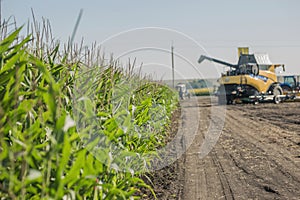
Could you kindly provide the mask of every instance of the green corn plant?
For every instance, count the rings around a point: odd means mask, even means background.
[[[178,102],[177,95],[167,87],[142,78],[129,72],[125,72],[118,68],[118,62],[112,59],[107,63],[101,61],[101,66],[88,67],[92,61],[83,61],[74,55],[81,57],[81,52],[61,52],[59,43],[48,48],[41,42],[29,42],[35,39],[31,34],[20,41],[19,36],[21,28],[10,34],[0,42],[0,169],[0,197],[6,199],[60,199],[64,198],[75,199],[138,199],[140,189],[145,188],[151,191],[155,197],[152,188],[144,182],[136,172],[151,165],[151,160],[146,157],[141,164],[137,156],[149,154],[155,155],[157,148],[164,146],[171,115],[176,108]],[[74,111],[74,103],[83,90],[89,98],[85,101],[79,101],[79,106]],[[84,82],[81,88],[74,87],[77,81]],[[130,86],[133,81],[136,88],[130,91]],[[85,124],[84,128],[79,130],[78,123]],[[81,70],[86,68],[91,69],[83,74]],[[126,158],[130,158],[127,163],[123,162]],[[38,49],[32,45],[40,44]],[[127,99],[126,104],[119,104]],[[99,139],[92,140],[95,135]],[[93,78],[86,80],[85,77]],[[124,171],[119,169],[129,169]]]

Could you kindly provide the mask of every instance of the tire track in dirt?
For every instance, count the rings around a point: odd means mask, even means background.
[[[240,119],[236,116],[239,111],[234,111],[234,113],[228,111],[227,117],[228,121],[226,122],[231,124],[230,128],[231,130],[238,126],[243,127],[242,131],[239,127],[236,131],[240,137],[242,137],[249,142],[256,145],[260,150],[268,153],[268,157],[276,161],[280,154],[280,159],[286,159],[285,166],[288,165],[287,168],[295,168],[298,174],[300,173],[300,163],[293,158],[296,156],[286,149],[284,147],[285,142],[279,142],[283,140],[281,139],[287,140],[290,142],[295,143],[295,142],[285,138],[281,137],[283,130],[277,128],[271,125],[268,125],[267,130],[261,130],[262,124],[256,122],[252,120],[245,121]],[[300,153],[300,148],[297,149],[295,154]],[[295,132],[291,134],[296,134]],[[248,131],[251,130],[251,132]],[[275,142],[274,140],[275,137]]]
[[[234,196],[233,192],[228,179],[225,174],[225,172],[221,162],[220,162],[218,157],[215,151],[214,150],[211,154],[211,157],[214,164],[217,168],[218,176],[220,180],[224,196],[226,200],[233,199],[235,199]]]
[[[231,124],[231,132],[238,133],[237,136],[245,142],[246,141],[250,144],[252,144],[252,148],[247,149],[248,156],[248,160],[243,161],[249,164],[256,170],[252,170],[252,174],[254,174],[260,178],[261,183],[257,182],[256,185],[261,187],[268,192],[272,192],[272,193],[290,198],[299,197],[300,194],[297,191],[295,186],[300,184],[299,176],[300,177],[299,165],[296,161],[293,155],[282,146],[277,143],[269,143],[267,139],[269,135],[270,136],[274,137],[275,134],[278,138],[281,132],[280,129],[272,127],[271,125],[268,126],[268,130],[262,131],[260,129],[262,125],[256,122],[248,121],[251,123],[245,123],[242,118],[239,119],[235,116],[239,116],[235,110],[234,114],[228,111],[228,117],[231,119],[227,121]],[[242,129],[234,129],[238,124],[244,128]],[[239,140],[236,137],[234,140],[235,141]],[[241,156],[239,160],[244,160]],[[289,190],[289,189],[294,187],[294,190]],[[244,166],[245,169],[250,167]],[[252,158],[253,161],[249,162]],[[254,154],[248,154],[252,152]]]
[[[201,97],[199,100],[199,108],[201,124],[198,128],[198,132],[193,143],[184,156],[184,163],[181,163],[182,170],[181,178],[182,176],[183,188],[179,199],[287,199],[298,199],[300,192],[298,188],[300,184],[300,159],[296,156],[300,155],[299,133],[292,131],[298,129],[294,125],[294,121],[291,121],[291,128],[287,130],[288,122],[283,128],[271,119],[265,118],[255,117],[256,115],[265,116],[266,114],[259,111],[268,112],[265,105],[258,105],[248,113],[251,106],[247,105],[229,106],[227,110],[226,122],[222,134],[213,150],[204,159],[199,159],[199,150],[209,126],[211,110],[207,105],[211,104],[210,99]],[[186,120],[192,120],[187,116]],[[257,106],[262,106],[262,110]]]

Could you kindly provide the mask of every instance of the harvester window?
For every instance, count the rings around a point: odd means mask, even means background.
[[[269,65],[259,65],[259,68],[262,70],[268,70],[269,69]]]
[[[241,64],[238,70],[237,75],[241,74],[242,75],[249,74],[258,75],[259,73],[259,69],[258,65],[254,64],[243,64],[242,66]]]
[[[252,72],[252,66],[250,65],[244,64],[240,66],[239,69],[239,74],[251,74]]]

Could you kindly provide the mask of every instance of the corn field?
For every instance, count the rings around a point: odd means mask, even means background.
[[[24,37],[21,33],[24,27],[18,28],[4,35],[2,24],[0,50],[0,199],[138,199],[144,196],[141,190],[149,190],[155,198],[153,188],[144,182],[142,177],[151,166],[154,158],[159,159],[156,150],[164,146],[168,137],[168,129],[172,112],[177,109],[178,98],[175,92],[167,87],[149,80],[133,73],[133,66],[129,63],[126,71],[117,60],[111,59],[107,62],[95,46],[90,49],[83,48],[82,45],[72,44],[62,45],[53,39],[48,25],[45,21],[42,26],[32,25],[32,32]]]

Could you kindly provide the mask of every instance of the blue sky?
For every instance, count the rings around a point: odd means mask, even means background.
[[[244,1],[238,0],[218,1],[214,0],[206,1],[197,0],[183,1],[176,0],[150,1],[133,0],[121,1],[113,0],[109,1],[91,0],[84,1],[56,0],[49,1],[41,0],[2,0],[2,18],[15,17],[18,25],[26,24],[31,18],[31,7],[34,11],[36,17],[39,21],[43,17],[50,20],[53,33],[55,37],[65,43],[72,33],[79,11],[83,8],[83,15],[74,41],[80,41],[83,37],[87,46],[96,40],[100,44],[106,39],[121,32],[125,32],[104,43],[106,53],[113,53],[118,56],[127,51],[141,47],[155,47],[167,50],[173,41],[176,53],[175,57],[176,77],[196,78],[200,76],[205,77],[219,77],[219,72],[223,70],[222,66],[216,66],[208,62],[198,65],[197,60],[200,55],[204,53],[233,63],[237,63],[237,46],[249,46],[251,52],[264,52],[268,53],[272,62],[286,64],[286,71],[290,74],[300,74],[300,62],[298,58],[300,53],[300,1],[294,0],[258,0]],[[158,52],[150,49],[133,53],[125,54],[122,58],[139,56],[138,62],[146,65],[149,72],[154,73],[159,77],[169,78],[170,57],[167,52]],[[157,28],[126,32],[130,30],[144,27],[159,27],[164,29],[162,31]],[[182,57],[186,58],[190,62],[183,61]],[[196,46],[195,41],[201,44]],[[162,65],[166,70],[161,69]],[[155,66],[155,62],[160,67]]]

